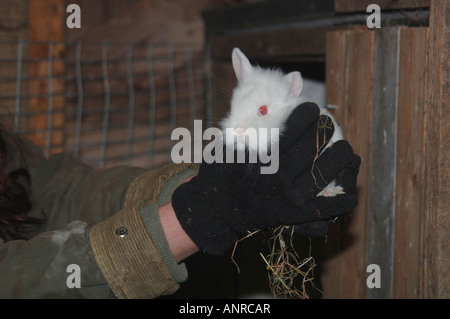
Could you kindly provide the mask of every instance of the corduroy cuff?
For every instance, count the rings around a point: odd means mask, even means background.
[[[106,280],[118,298],[154,298],[162,295],[174,293],[179,287],[166,264],[163,260],[157,246],[148,231],[139,211],[144,207],[158,202],[161,191],[166,183],[174,176],[188,169],[195,169],[197,165],[185,164],[171,164],[160,169],[147,172],[136,178],[130,186],[127,193],[123,209],[108,219],[94,226],[90,234],[90,242],[97,262]]]

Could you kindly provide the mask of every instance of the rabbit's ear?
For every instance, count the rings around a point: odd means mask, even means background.
[[[242,52],[239,48],[234,48],[233,52],[232,53],[232,62],[235,73],[238,80],[239,81],[240,81],[245,78],[248,74],[252,72],[253,68],[248,59]]]
[[[288,82],[290,87],[289,91],[289,95],[290,94],[296,97],[299,97],[301,92],[303,88],[303,81],[300,72],[296,71],[285,75],[285,77]]]

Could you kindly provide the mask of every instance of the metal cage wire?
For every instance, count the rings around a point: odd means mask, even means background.
[[[192,129],[193,119],[205,119],[205,67],[203,46],[198,44],[133,43],[110,43],[56,42],[2,41],[0,47],[0,121],[12,127],[15,131],[23,134],[42,147],[47,156],[62,151],[71,152],[88,164],[97,167],[104,167],[121,164],[155,167],[170,162],[171,132],[175,127],[185,127]]]

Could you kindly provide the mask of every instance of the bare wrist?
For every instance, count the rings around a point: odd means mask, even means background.
[[[186,233],[183,229],[178,220],[173,209],[171,202],[170,202],[159,207],[158,211],[160,218],[161,224],[170,249],[176,261],[176,262],[180,262],[191,255],[197,252],[199,249],[196,245]]]

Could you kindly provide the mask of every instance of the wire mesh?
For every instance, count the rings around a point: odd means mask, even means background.
[[[42,147],[47,156],[63,151],[72,153],[88,164],[97,167],[105,167],[122,164],[150,167],[160,166],[170,161],[171,131],[177,127],[193,128],[194,119],[203,119],[205,114],[204,91],[205,72],[203,46],[196,44],[133,43],[119,43],[49,42],[3,41],[0,45],[0,121],[12,127],[15,131],[23,134]]]

